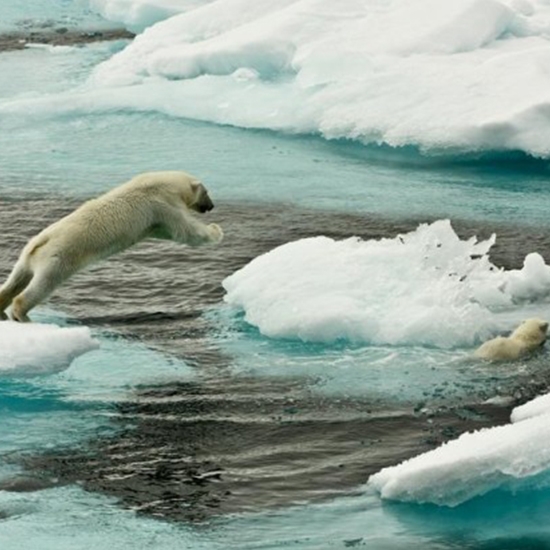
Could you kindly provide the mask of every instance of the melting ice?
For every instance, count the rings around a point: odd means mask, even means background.
[[[510,329],[533,310],[543,317],[549,315],[550,269],[536,252],[528,255],[521,270],[501,270],[490,262],[488,253],[496,237],[480,242],[474,237],[461,241],[447,219],[423,225],[414,231],[391,239],[363,241],[357,238],[338,241],[325,237],[308,238],[283,245],[255,259],[224,281],[226,303],[244,310],[246,321],[255,326],[267,337],[330,343],[340,339],[363,343],[401,345],[425,345],[446,348],[474,345],[500,329]]]

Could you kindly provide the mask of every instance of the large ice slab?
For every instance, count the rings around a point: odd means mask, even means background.
[[[0,326],[0,375],[29,376],[59,372],[69,367],[72,361],[77,357],[99,347],[99,343],[92,337],[89,329],[85,327],[64,328],[54,325],[34,323],[18,323],[10,321],[1,321]]]
[[[550,74],[546,69],[550,55],[550,5],[543,0],[396,0],[381,2],[313,0],[187,0],[93,0],[93,4],[105,15],[139,29],[151,25],[127,48],[98,67],[90,86],[120,88],[120,93],[108,95],[93,103],[83,100],[80,107],[110,108],[124,106],[246,127],[279,129],[291,132],[317,132],[328,138],[351,138],[370,143],[385,143],[396,147],[413,144],[427,151],[523,150],[538,156],[550,156],[550,114],[547,90],[550,85]]]
[[[454,506],[495,489],[507,489],[516,490],[524,488],[548,487],[550,480],[550,424],[548,415],[542,415],[504,426],[464,434],[456,440],[451,441],[434,450],[415,457],[396,466],[386,468],[370,477],[368,484],[379,492],[384,499]]]
[[[542,301],[550,292],[550,269],[537,253],[528,254],[522,269],[506,271],[495,267],[489,260],[488,253],[496,237],[478,243],[475,237],[461,241],[447,219],[429,224],[423,224],[415,231],[390,239],[363,241],[357,238],[338,241],[325,237],[308,238],[283,245],[257,258],[222,282],[226,291],[225,302],[245,311],[245,320],[269,337],[329,343],[340,340],[364,343],[402,345],[428,345],[443,348],[472,345],[491,336],[500,329],[512,329],[524,316],[531,316],[532,303],[537,303],[537,315],[543,317],[550,314],[549,304]]]

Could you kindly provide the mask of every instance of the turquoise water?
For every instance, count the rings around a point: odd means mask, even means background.
[[[475,162],[466,160],[458,164],[448,159],[421,158],[413,151],[378,150],[346,142],[330,142],[314,137],[291,137],[264,131],[249,131],[138,112],[109,112],[98,114],[66,114],[58,117],[47,112],[29,116],[24,112],[2,114],[4,131],[0,137],[0,173],[5,185],[21,189],[18,181],[25,174],[33,178],[33,188],[46,192],[61,192],[72,195],[87,195],[103,191],[116,182],[125,180],[140,171],[184,168],[205,180],[216,199],[236,201],[287,202],[298,206],[409,217],[449,217],[474,220],[514,222],[529,225],[548,225],[545,199],[550,192],[546,184],[548,167],[546,161],[505,156]],[[34,56],[43,60],[47,52],[25,52],[32,64]],[[93,61],[103,54],[93,49],[88,54]],[[105,175],[104,166],[110,166],[109,174]],[[34,83],[25,83],[32,91]],[[4,54],[19,57],[24,54]]]
[[[498,223],[518,231],[534,227],[548,231],[548,162],[520,155],[486,155],[482,158],[421,157],[416,151],[366,147],[352,142],[323,140],[314,136],[292,136],[213,125],[148,112],[94,109],[58,110],[52,102],[58,93],[82,85],[93,66],[124,46],[117,43],[65,49],[36,48],[0,54],[0,72],[11,77],[0,83],[0,196],[3,206],[26,197],[59,197],[64,200],[94,195],[143,170],[184,169],[203,178],[218,203],[263,204],[280,203],[327,212],[368,214],[400,219],[449,217],[480,223]],[[359,484],[354,495],[314,504],[304,503],[277,509],[217,518],[200,527],[156,520],[121,507],[115,499],[86,491],[75,485],[56,486],[33,492],[0,491],[0,549],[125,549],[312,548],[501,548],[546,547],[550,544],[549,491],[495,492],[454,509],[383,503]],[[21,471],[14,456],[79,445],[96,437],[117,437],[119,426],[112,422],[115,405],[142,386],[198,380],[204,373],[167,351],[152,350],[144,343],[110,331],[94,329],[102,347],[75,360],[68,371],[27,380],[0,379],[0,477],[8,478]],[[430,398],[451,401],[469,395],[489,397],[511,377],[505,370],[473,372],[465,350],[384,347],[368,350],[346,346],[305,346],[297,342],[272,342],[234,317],[227,322],[222,304],[207,312],[217,330],[210,336],[231,358],[230,377],[306,378],[308,390],[326,396],[389,399],[390,403],[418,403]],[[13,29],[29,12],[39,19],[70,20],[84,26],[97,21],[84,2],[57,2],[47,6],[0,2],[5,25]],[[38,320],[59,324],[68,322],[60,311],[42,309]],[[542,370],[547,362],[544,354],[524,369],[523,375]]]
[[[112,27],[112,24],[105,21],[92,11],[87,0],[49,0],[45,2],[38,0],[27,1],[23,3],[3,0],[0,3],[0,11],[2,15],[0,26],[1,32],[10,32],[37,28],[41,29],[54,27],[83,28],[92,29]]]

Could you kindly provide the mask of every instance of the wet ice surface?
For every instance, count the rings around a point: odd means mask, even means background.
[[[366,240],[413,230],[417,222],[348,215],[333,216],[329,224],[327,214],[283,205],[222,205],[206,216],[222,224],[226,231],[225,245],[215,249],[192,250],[173,244],[150,241],[95,266],[73,278],[53,295],[49,305],[67,311],[69,322],[88,326],[99,337],[104,355],[99,360],[91,354],[76,361],[66,374],[67,380],[54,382],[74,396],[69,401],[110,405],[112,420],[103,425],[110,437],[94,437],[85,446],[57,445],[49,451],[27,454],[22,461],[30,472],[118,497],[129,508],[158,517],[200,520],[228,512],[256,510],[356,493],[371,473],[428,449],[465,431],[508,421],[511,404],[538,393],[546,384],[545,353],[515,368],[507,366],[473,368],[467,350],[440,353],[428,348],[396,355],[391,349],[342,345],[316,348],[303,344],[270,343],[245,327],[237,316],[224,317],[222,280],[258,255],[287,241],[314,235],[322,225],[326,234],[338,239],[355,233]],[[26,238],[41,227],[77,206],[78,200],[48,199],[13,200],[1,212],[3,226],[11,228],[1,245],[9,253],[0,265],[1,276],[6,275]],[[496,229],[500,236],[491,252],[494,263],[511,268],[520,266],[527,243],[537,242],[537,250],[544,253],[550,243],[550,234],[457,223],[459,234],[487,236]],[[181,366],[158,372],[154,354],[131,354],[110,347],[108,334],[122,334],[129,342],[164,351],[193,367],[194,379]],[[483,405],[483,401],[498,394],[511,398],[507,405]]]

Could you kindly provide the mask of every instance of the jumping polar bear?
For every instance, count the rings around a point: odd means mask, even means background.
[[[220,242],[223,237],[222,229],[216,224],[205,225],[191,214],[192,210],[201,213],[211,210],[214,206],[204,185],[194,177],[182,171],[166,171],[141,174],[101,196],[85,203],[76,210],[43,230],[25,246],[7,281],[0,289],[0,319],[8,319],[4,311],[11,303],[11,317],[17,321],[29,321],[28,312],[47,297],[53,290],[72,275],[86,266],[128,248],[147,237],[171,240],[193,246]]]
[[[536,318],[532,318],[524,321],[517,327],[509,337],[497,337],[484,343],[476,350],[475,355],[480,358],[491,360],[514,360],[535,350],[545,343],[548,326],[548,322]]]

